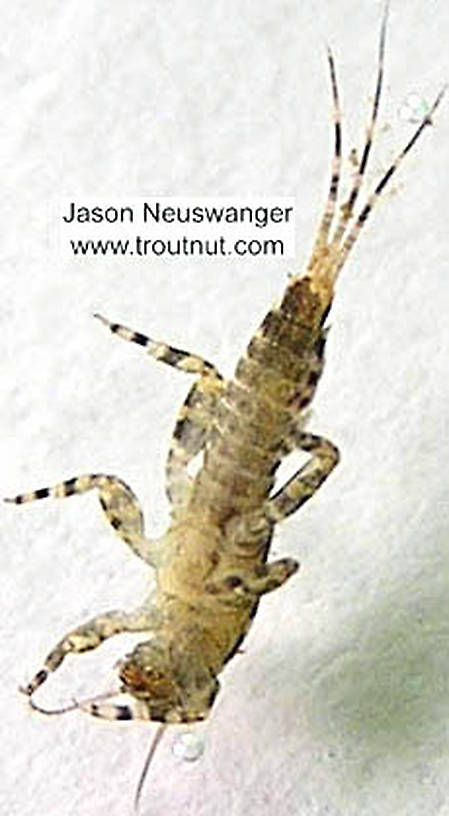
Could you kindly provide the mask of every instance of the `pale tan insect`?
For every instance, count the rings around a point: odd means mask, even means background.
[[[219,688],[218,675],[237,650],[249,628],[262,595],[281,586],[299,567],[291,557],[267,562],[269,547],[276,525],[303,505],[317,490],[338,462],[339,452],[332,442],[304,430],[305,415],[322,373],[327,330],[325,324],[334,294],[335,282],[369,214],[389,180],[428,124],[442,97],[441,92],[411,138],[374,189],[357,216],[354,211],[373,140],[382,85],[387,15],[386,7],[381,28],[375,96],[365,144],[348,199],[338,206],[341,162],[341,118],[334,58],[327,49],[333,101],[335,143],[329,194],[310,259],[303,274],[291,277],[279,306],[269,311],[237,366],[233,380],[225,381],[214,366],[198,356],[178,350],[96,315],[114,334],[142,346],[150,356],[197,377],[180,412],[167,461],[167,491],[172,510],[170,527],[158,541],[145,536],[142,510],[135,495],[124,482],[112,475],[86,475],[6,500],[18,504],[49,496],[60,498],[96,489],[105,516],[120,538],[155,571],[156,589],[140,608],[131,612],[113,611],[96,617],[65,635],[48,655],[42,667],[23,691],[36,709],[33,695],[66,656],[96,648],[107,638],[122,632],[143,632],[146,638],[120,662],[117,693],[126,692],[130,700],[122,706],[98,697],[47,713],[59,713],[76,707],[95,716],[115,720],[154,720],[162,723],[140,779],[135,804],[137,809],[143,778],[165,724],[200,721],[208,716]],[[282,459],[297,447],[310,454],[310,459],[285,485],[273,492],[275,473]],[[203,462],[196,476],[189,475],[188,464],[202,451]]]

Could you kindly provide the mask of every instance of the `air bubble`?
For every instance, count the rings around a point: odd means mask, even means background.
[[[398,112],[399,117],[404,121],[412,123],[418,123],[422,121],[429,112],[429,106],[425,99],[416,92],[411,92],[405,99]]]
[[[180,759],[191,762],[198,760],[204,752],[204,740],[200,735],[194,732],[186,732],[178,734],[174,739],[172,746],[172,751],[175,756]]]

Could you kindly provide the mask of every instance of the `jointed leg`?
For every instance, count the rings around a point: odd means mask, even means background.
[[[29,684],[21,690],[29,697],[45,682],[49,674],[55,671],[61,664],[66,656],[71,653],[77,654],[97,648],[106,639],[114,635],[127,632],[149,631],[154,624],[154,618],[149,610],[139,610],[131,614],[120,611],[113,611],[101,614],[75,629],[66,635],[47,656],[43,668],[39,670]]]
[[[191,389],[183,406],[176,424],[166,466],[166,491],[175,513],[185,502],[188,496],[192,480],[187,471],[188,465],[203,447],[210,425],[211,418],[216,401],[223,389],[224,381],[214,365],[199,356],[173,347],[163,342],[157,341],[117,323],[113,323],[98,314],[94,315],[115,334],[130,342],[134,342],[145,348],[148,354],[157,360],[163,362],[187,373],[199,375],[199,379]]]
[[[203,376],[193,385],[183,405],[174,429],[166,464],[166,491],[169,499],[173,506],[174,515],[183,505],[189,496],[192,479],[188,472],[188,465],[204,446],[211,424],[217,402],[224,389],[224,381],[216,372]]]
[[[111,322],[99,314],[93,315],[107,326],[112,333],[116,334],[127,341],[136,343],[144,347],[149,355],[159,361],[163,362],[187,373],[196,374],[201,376],[212,373],[220,378],[220,376],[214,365],[201,357],[173,347],[161,341],[156,341],[145,335],[130,329],[120,324]]]
[[[322,484],[339,461],[339,452],[335,445],[323,438],[300,430],[296,439],[296,443],[299,448],[312,454],[311,459],[273,496],[269,499],[266,505],[266,512],[269,519],[274,522],[278,522],[294,512],[308,500]]]
[[[237,570],[221,579],[209,582],[205,588],[207,593],[217,597],[222,602],[228,604],[234,604],[240,600],[247,601],[256,601],[261,595],[279,588],[287,579],[297,571],[299,566],[298,562],[291,558],[283,558],[267,564],[263,563],[249,569]]]
[[[95,717],[108,720],[118,720],[122,721],[127,720],[151,720],[151,713],[148,704],[143,700],[139,700],[133,697],[128,696],[128,701],[124,704],[119,703],[101,702],[101,699],[95,698],[79,702],[76,707],[81,710]],[[116,692],[113,696],[117,695],[121,692]]]
[[[119,537],[129,545],[133,552],[148,563],[153,564],[156,553],[152,542],[144,537],[144,524],[142,512],[137,498],[131,489],[120,479],[114,476],[99,474],[91,474],[70,479],[51,487],[43,488],[5,500],[12,503],[21,504],[46,497],[61,498],[73,495],[84,493],[96,488],[99,492],[99,498],[101,506],[107,519]]]

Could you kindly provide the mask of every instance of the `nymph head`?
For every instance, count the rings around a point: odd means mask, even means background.
[[[119,664],[119,676],[122,683],[121,690],[144,702],[147,707],[149,719],[169,723],[198,721],[207,717],[219,688],[218,681],[212,672],[198,662],[197,655],[189,655],[188,651],[184,652],[177,643],[168,643],[163,640],[155,639],[137,645]]]

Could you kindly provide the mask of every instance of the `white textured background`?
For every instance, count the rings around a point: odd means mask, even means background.
[[[297,263],[303,265],[328,181],[330,126],[324,40],[334,44],[344,94],[346,151],[360,142],[373,87],[381,4],[373,0],[268,0],[66,1],[1,3],[1,273],[2,381],[1,492],[7,496],[89,471],[113,472],[129,482],[143,501],[149,529],[162,530],[167,517],[162,485],[163,463],[176,410],[191,381],[182,374],[148,361],[139,350],[109,336],[90,316],[94,310],[209,357],[228,373],[271,301],[285,283],[286,263],[271,258],[219,263],[194,259],[146,264],[109,258],[80,262],[56,254],[51,206],[54,197],[164,194],[297,196]],[[243,654],[235,658],[222,677],[222,691],[205,732],[208,747],[202,761],[188,766],[174,759],[169,734],[155,760],[145,792],[143,815],[394,816],[449,814],[449,585],[447,476],[448,336],[449,285],[447,222],[448,100],[438,116],[374,216],[340,282],[326,364],[311,426],[339,444],[343,462],[317,497],[278,532],[275,553],[300,557],[303,570],[282,589],[265,598]],[[94,496],[2,509],[1,816],[121,816],[127,812],[153,726],[103,723],[77,713],[47,720],[29,711],[15,689],[39,668],[47,651],[70,628],[98,611],[136,603],[146,584],[145,570],[103,523]],[[412,130],[396,113],[410,90],[430,99],[448,78],[449,9],[445,1],[396,0],[391,13],[381,135],[369,174],[371,183]],[[119,638],[92,654],[68,660],[38,696],[49,705],[110,687],[114,661],[128,646]]]

